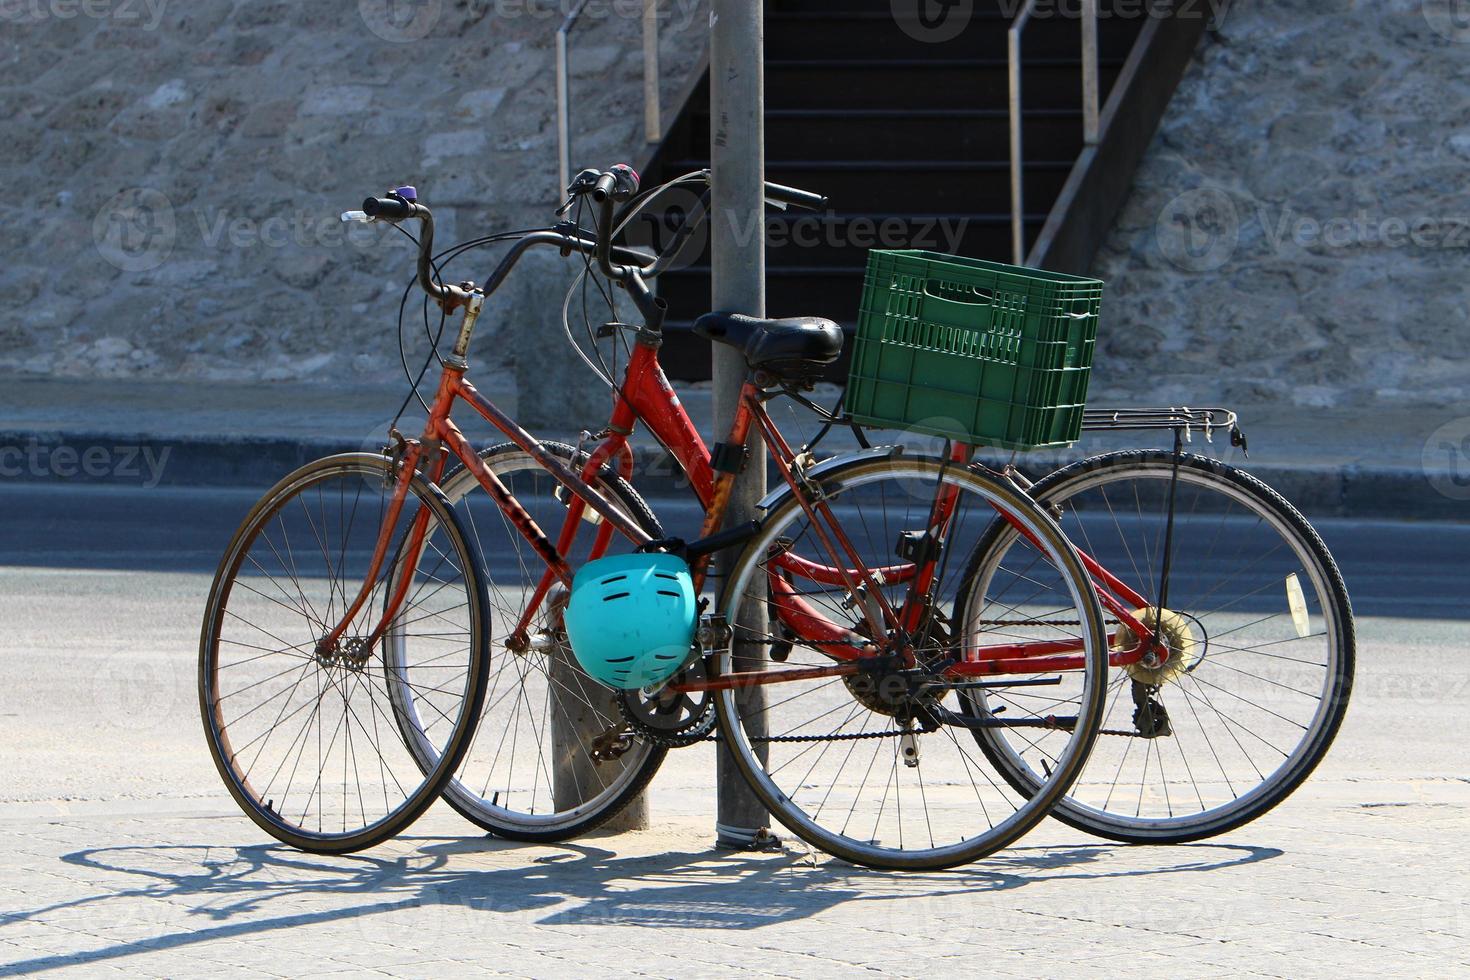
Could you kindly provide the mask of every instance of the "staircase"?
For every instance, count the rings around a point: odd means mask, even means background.
[[[827,194],[830,214],[772,213],[767,224],[767,313],[773,316],[821,314],[851,329],[855,321],[868,248],[926,248],[1011,262],[1007,28],[1020,0],[975,0],[973,18],[955,38],[935,43],[917,23],[896,21],[891,0],[765,0],[766,169],[769,180]],[[1049,241],[1058,233],[1053,208],[1067,191],[1090,186],[1078,160],[1095,158],[1097,148],[1083,146],[1081,26],[1077,16],[1032,16],[1022,35],[1023,235],[1029,252],[1046,227]],[[699,381],[710,376],[709,346],[687,330],[693,319],[711,307],[708,251],[698,260],[659,279],[659,292],[670,304],[663,361],[672,377]],[[708,165],[710,137],[708,74],[695,88],[645,168],[645,186]],[[1098,18],[1099,102],[1106,103],[1119,75],[1139,68],[1138,38],[1157,33],[1158,24],[1136,15]],[[1122,182],[1106,181],[1116,199],[1104,210],[1109,223],[1158,118],[1154,114],[1135,150],[1114,150],[1103,162],[1126,169]],[[1147,85],[1165,90],[1157,114],[1176,84],[1182,61],[1172,75],[1154,68]],[[1096,203],[1082,225],[1099,223]],[[1047,11],[1070,6],[1047,3]]]

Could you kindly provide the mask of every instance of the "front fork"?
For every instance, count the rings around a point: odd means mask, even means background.
[[[412,482],[426,451],[422,442],[410,441],[402,444],[402,453],[396,456],[393,495],[383,521],[370,565],[358,593],[332,630],[318,642],[315,651],[318,656],[327,656],[335,652],[347,629],[367,602],[382,570]],[[405,598],[412,583],[412,573],[399,576],[382,615],[372,631],[362,642],[362,652],[370,651],[381,639]],[[421,507],[399,548],[400,556],[408,561],[406,568],[417,568],[431,513],[427,507]],[[425,474],[430,483],[437,483],[446,465],[447,453],[435,442],[433,446],[434,455]]]

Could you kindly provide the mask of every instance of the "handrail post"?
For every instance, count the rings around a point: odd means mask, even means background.
[[[568,37],[586,5],[587,0],[579,0],[559,25],[555,37],[555,87],[557,130],[558,174],[559,184],[555,199],[558,205],[570,181],[571,151],[570,147]]]
[[[556,114],[558,157],[558,185],[555,197],[560,198],[570,184],[569,109],[566,25],[558,29],[555,38],[556,87]]]
[[[1082,91],[1084,122],[1084,143],[1089,146],[1096,145],[1099,140],[1099,89],[1097,0],[1082,0]]]
[[[646,143],[657,143],[661,137],[661,112],[658,15],[658,0],[644,0],[642,22],[643,38],[644,135]]]

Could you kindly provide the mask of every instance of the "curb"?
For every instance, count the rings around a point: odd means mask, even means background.
[[[0,446],[19,447],[23,458],[0,458],[0,485],[49,483],[150,489],[157,487],[267,488],[293,469],[322,456],[365,449],[361,443],[328,439],[307,441],[279,438],[210,437],[177,439],[100,433],[12,432],[0,432]],[[1302,466],[1265,463],[1253,465],[1247,460],[1242,467],[1274,488],[1310,517],[1470,522],[1470,501],[1454,500],[1438,491],[1422,469]],[[687,493],[687,482],[667,452],[657,445],[634,445],[634,485],[648,497],[671,497]],[[1081,454],[1067,454],[1047,460],[1048,465],[1062,465]],[[575,443],[575,437],[545,436]],[[1000,464],[1006,460],[996,457],[988,461]]]

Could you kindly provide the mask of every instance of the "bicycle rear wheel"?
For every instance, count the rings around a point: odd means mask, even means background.
[[[1214,836],[1254,820],[1288,797],[1323,759],[1342,723],[1352,684],[1355,644],[1352,610],[1339,571],[1320,538],[1299,512],[1266,485],[1232,466],[1194,454],[1179,457],[1172,564],[1161,634],[1174,651],[1160,672],[1118,667],[1110,680],[1102,731],[1087,769],[1053,813],[1058,819],[1096,836],[1132,843],[1174,843]],[[1165,451],[1125,451],[1093,457],[1059,470],[1031,487],[1033,497],[1060,510],[1062,527],[1074,541],[1146,599],[1145,611],[1157,608],[1173,453]],[[1024,791],[1039,785],[1038,775],[1002,732],[980,733],[981,746],[1011,784]],[[976,561],[977,594],[990,603],[1005,596],[991,574],[1018,540],[1009,528],[997,528]]]
[[[317,650],[367,581],[373,553],[394,489],[393,461],[372,454],[350,454],[318,460],[285,477],[253,508],[226,551],[210,593],[201,636],[199,689],[202,719],[215,764],[233,797],[257,825],[293,847],[334,854],[369,847],[401,832],[431,804],[466,748],[481,703],[488,668],[484,584],[456,517],[437,489],[415,476],[371,593],[333,649]],[[413,654],[388,668],[382,642],[366,643],[383,612],[388,585],[411,575],[397,622],[416,639]],[[424,767],[402,740],[394,687],[414,689],[428,722],[422,736],[436,748],[436,764]],[[409,569],[405,539],[416,518],[427,512],[428,531],[415,568]]]
[[[935,553],[935,576],[922,624],[908,639],[919,666],[911,670],[873,669],[857,676],[786,680],[753,693],[724,690],[716,699],[723,739],[750,786],[779,821],[810,844],[853,863],[904,870],[942,868],[970,862],[1013,842],[1043,818],[1083,766],[1096,729],[1106,677],[1106,644],[1101,613],[1080,560],[1055,525],[1019,490],[965,465],[897,456],[858,459],[820,477],[821,490],[865,567],[884,570],[877,587],[893,609],[902,606],[911,586],[900,553],[913,547],[933,525],[934,502],[941,489],[954,495],[954,508]],[[763,527],[731,568],[720,606],[732,627],[734,643],[716,658],[715,678],[741,670],[831,666],[831,644],[762,619],[770,574],[782,572],[782,554],[830,565],[800,500],[789,491],[770,508]],[[1023,574],[1035,589],[1029,600],[992,608],[987,625],[964,636],[956,631],[956,598],[967,593],[964,579],[974,548],[999,511],[1034,537]],[[955,721],[966,684],[995,684],[1017,707],[969,719],[979,724],[1015,724],[1045,753],[1049,770],[1037,792],[1022,793],[996,777],[967,730]],[[1057,676],[1020,673],[957,678],[943,670],[952,661],[985,659],[986,646],[1076,638],[1076,668]],[[867,630],[863,608],[877,605],[873,594],[853,595],[843,586],[793,576],[791,586],[821,617],[857,633]]]

